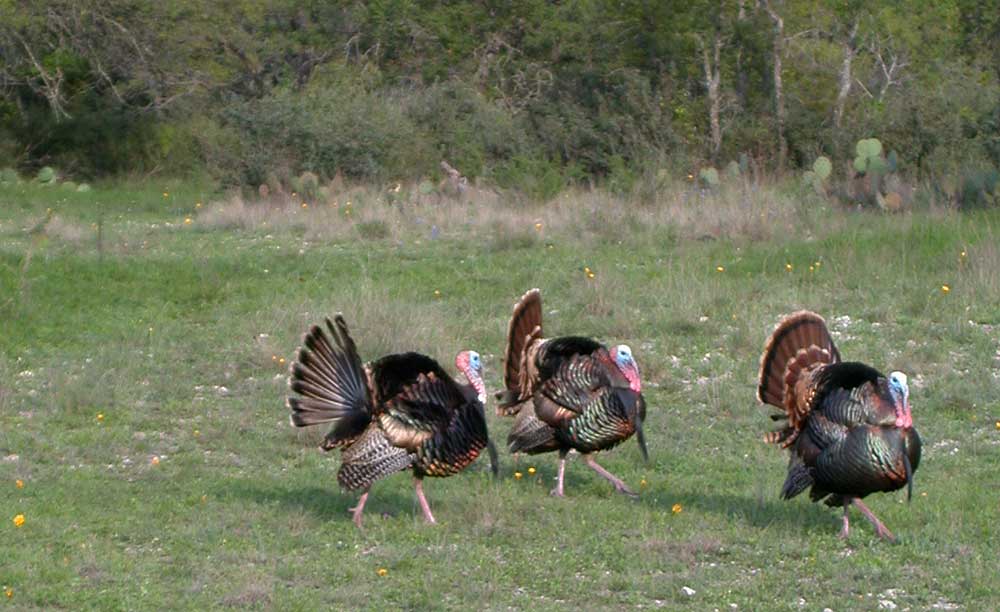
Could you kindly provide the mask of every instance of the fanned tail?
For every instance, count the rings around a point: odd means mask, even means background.
[[[286,403],[291,412],[291,424],[300,427],[333,422],[333,427],[321,447],[328,450],[342,445],[358,437],[372,420],[364,368],[343,318],[339,313],[333,322],[325,319],[330,338],[321,326],[314,325],[305,336],[296,358],[290,368],[288,384],[294,395],[288,397]]]
[[[521,402],[525,399],[526,367],[527,347],[535,340],[541,337],[542,315],[540,289],[534,288],[525,293],[514,306],[512,317],[509,323],[505,353],[504,390],[496,394],[497,404],[497,414],[503,416],[516,413]]]
[[[555,430],[537,417],[534,410],[529,407],[517,413],[516,419],[507,439],[508,449],[510,453],[523,452],[530,454],[542,453],[557,450],[560,446],[555,437]]]
[[[773,416],[776,420],[787,418],[787,426],[765,435],[764,441],[789,446],[796,438],[802,421],[808,412],[809,397],[797,397],[796,387],[804,373],[813,371],[816,365],[838,363],[840,356],[822,317],[812,311],[799,311],[785,317],[778,325],[767,342],[760,363],[758,398],[761,402],[780,408],[784,414]]]

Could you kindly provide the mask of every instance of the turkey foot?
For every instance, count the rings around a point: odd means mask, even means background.
[[[557,485],[555,488],[550,491],[550,495],[557,497],[564,497],[564,479],[565,465],[566,461],[565,456],[562,456],[559,463]]]
[[[588,454],[583,456],[587,465],[608,481],[612,483],[616,490],[631,497],[639,497],[636,493],[627,487],[623,481],[616,477],[601,466],[593,459],[592,455]]]
[[[369,492],[367,489],[361,496],[358,501],[358,504],[353,508],[349,508],[348,511],[352,514],[354,523],[358,528],[362,528],[362,514]]]
[[[428,503],[424,495],[422,488],[422,481],[419,477],[414,479],[415,485],[415,490],[422,510],[427,523],[432,524],[437,524],[432,514]]]
[[[896,542],[896,538],[859,498],[852,498],[851,503],[857,507],[868,520],[872,523],[876,530],[876,534],[885,539],[891,542]]]

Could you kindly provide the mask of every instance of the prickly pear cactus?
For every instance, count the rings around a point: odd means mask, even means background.
[[[826,156],[820,156],[815,161],[811,169],[804,174],[803,178],[806,183],[811,186],[817,193],[822,195],[826,193],[826,182],[832,174],[832,162]]]
[[[725,172],[727,178],[734,179],[739,179],[742,175],[739,163],[735,161],[731,161],[726,165]]]
[[[38,182],[44,185],[51,185],[55,184],[57,177],[56,171],[52,167],[46,166],[41,168],[36,176]]]
[[[714,188],[718,186],[720,182],[718,170],[713,167],[707,167],[701,169],[699,173],[699,180],[703,187]]]
[[[853,165],[855,170],[860,173],[867,175],[873,174],[878,175],[884,174],[888,169],[888,165],[882,155],[883,148],[881,142],[876,138],[860,140],[856,146],[856,155]]]

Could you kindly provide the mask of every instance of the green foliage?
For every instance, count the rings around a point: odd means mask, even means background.
[[[508,161],[499,163],[493,172],[493,177],[500,187],[521,192],[533,199],[544,202],[553,198],[564,189],[573,175],[569,173],[558,163],[548,160],[525,156],[516,156]]]
[[[318,198],[320,194],[320,189],[319,178],[316,174],[307,171],[292,179],[291,184],[292,189],[302,198],[311,202],[315,202]]]
[[[966,210],[1000,206],[1000,173],[995,169],[982,169],[968,170],[962,175],[957,196],[959,207]]]
[[[0,169],[0,184],[5,185],[14,185],[20,182],[20,178],[17,172],[11,168]]]
[[[740,178],[742,174],[740,165],[737,161],[733,160],[728,163],[725,168],[725,174],[729,179],[736,180]]]
[[[247,0],[236,3],[148,3],[120,0],[114,3],[0,2],[0,138],[0,163],[27,168],[53,164],[83,181],[114,174],[197,175],[207,171],[227,185],[285,184],[303,172],[379,181],[436,176],[438,162],[446,160],[468,177],[506,180],[532,166],[533,197],[560,181],[606,182],[616,192],[631,188],[650,163],[685,168],[712,157],[702,49],[718,33],[724,41],[719,58],[723,160],[739,156],[740,174],[746,178],[752,151],[755,172],[771,170],[781,141],[787,142],[791,162],[806,165],[818,149],[846,159],[858,137],[877,133],[908,161],[905,171],[920,176],[1000,163],[1000,74],[996,70],[996,12],[972,2],[921,4],[911,0],[878,9],[856,2],[829,7],[810,2],[779,5],[786,32],[822,31],[825,35],[796,38],[797,53],[786,54],[782,78],[786,108],[783,139],[778,136],[774,110],[773,23],[764,10],[717,10],[709,5],[575,0],[569,2],[447,3],[390,0],[362,4]],[[856,54],[851,89],[838,108],[837,93],[847,37],[856,23]],[[870,175],[901,172],[890,151],[858,155],[858,172]],[[877,57],[897,67],[891,76],[873,61]],[[830,122],[836,108],[844,112],[836,128]]]
[[[713,167],[705,167],[700,170],[698,176],[700,184],[704,187],[709,188],[715,188],[719,186],[720,180],[718,171]]]

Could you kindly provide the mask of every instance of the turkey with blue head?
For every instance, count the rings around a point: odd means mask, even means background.
[[[579,452],[589,467],[613,484],[616,490],[631,496],[636,495],[625,483],[598,464],[593,457],[594,453],[612,448],[635,434],[644,458],[648,458],[642,427],[646,409],[642,394],[639,368],[629,346],[621,345],[609,348],[590,338],[569,336],[547,339],[542,336],[542,316],[540,291],[532,288],[516,303],[509,327],[505,357],[504,390],[496,395],[498,415],[517,416],[508,438],[509,451],[531,454],[559,452],[558,484],[551,494],[563,497],[566,455],[572,450]]]
[[[484,407],[486,392],[480,355],[473,351],[461,351],[456,358],[456,366],[468,381],[467,385],[458,384],[433,358],[415,352],[392,354],[363,365],[342,315],[337,315],[333,322],[326,320],[326,330],[316,324],[308,331],[290,369],[289,385],[293,395],[287,398],[292,424],[297,427],[325,424],[333,425],[320,447],[324,451],[340,448],[342,452],[337,480],[344,489],[363,491],[356,507],[351,509],[355,524],[361,528],[363,509],[374,481],[402,470],[412,469],[416,494],[425,518],[430,523],[436,523],[422,489],[423,477],[444,477],[456,474],[473,462],[485,447],[489,452],[493,474],[497,472],[496,451],[488,436]]]
[[[920,464],[921,440],[913,425],[907,378],[902,372],[892,372],[888,377],[864,363],[843,362],[822,317],[810,311],[799,311],[784,318],[770,336],[761,360],[758,399],[782,410],[772,419],[786,422],[781,428],[766,435],[765,441],[778,444],[790,451],[789,469],[780,495],[788,500],[809,488],[811,500],[844,507],[841,538],[849,535],[849,508],[854,505],[874,526],[879,536],[891,541],[896,538],[861,500],[871,493],[894,491],[906,486],[908,500],[912,494],[913,473]]]

